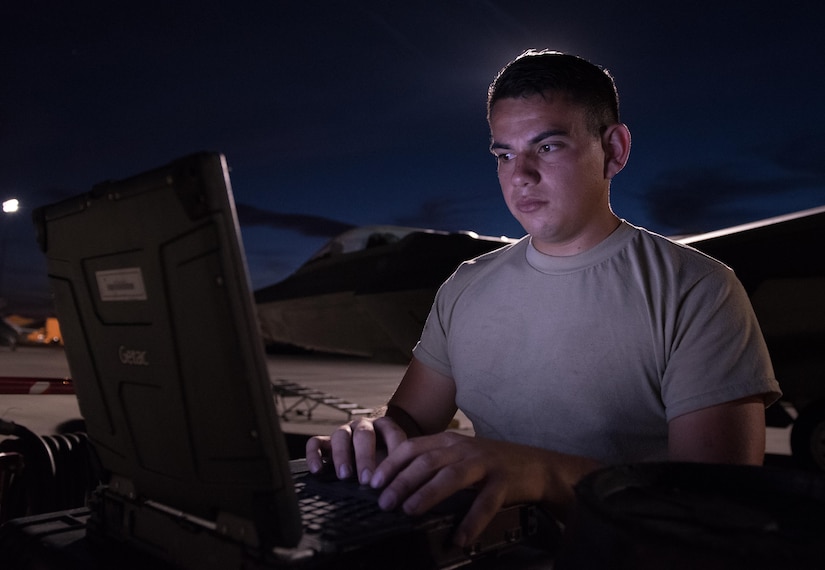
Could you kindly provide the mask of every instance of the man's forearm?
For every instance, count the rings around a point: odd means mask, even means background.
[[[388,404],[384,412],[384,416],[391,419],[406,433],[408,437],[415,437],[423,435],[425,434],[413,417],[402,408],[393,404]]]

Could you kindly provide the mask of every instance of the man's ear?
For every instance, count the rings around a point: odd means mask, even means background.
[[[602,144],[605,154],[604,171],[604,175],[606,179],[610,180],[623,169],[626,164],[629,157],[631,144],[631,136],[629,130],[626,125],[619,123],[608,126],[602,136]]]

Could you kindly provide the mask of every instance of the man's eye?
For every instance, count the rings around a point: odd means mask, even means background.
[[[539,153],[543,153],[552,152],[560,149],[562,145],[559,143],[545,143],[539,147]]]
[[[496,155],[496,160],[499,162],[508,162],[514,158],[516,154],[512,153],[502,153]]]

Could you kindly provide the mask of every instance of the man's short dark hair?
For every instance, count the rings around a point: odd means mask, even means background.
[[[619,108],[618,95],[613,78],[607,70],[591,63],[581,57],[554,51],[545,51],[528,50],[519,56],[502,69],[491,84],[488,91],[487,116],[489,121],[493,107],[498,100],[508,98],[528,97],[536,94],[541,95],[548,91],[558,92],[568,97],[570,101],[584,108],[588,119],[588,127],[594,134],[598,134],[608,125],[619,123]]]

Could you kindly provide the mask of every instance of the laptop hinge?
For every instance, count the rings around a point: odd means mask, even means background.
[[[183,522],[189,523],[247,545],[253,548],[258,548],[260,544],[256,528],[251,521],[233,514],[225,512],[219,512],[214,522],[152,500],[138,501],[148,507],[166,514]],[[108,486],[108,491],[134,502],[138,502],[136,489],[133,482],[129,479],[113,473]]]
[[[132,480],[117,474],[113,473],[110,478],[107,488],[111,492],[131,500],[136,500],[137,498],[136,488]]]
[[[220,512],[217,517],[216,524],[216,530],[218,533],[243,543],[254,548],[259,547],[259,538],[254,524],[245,518],[239,517],[230,513]]]

